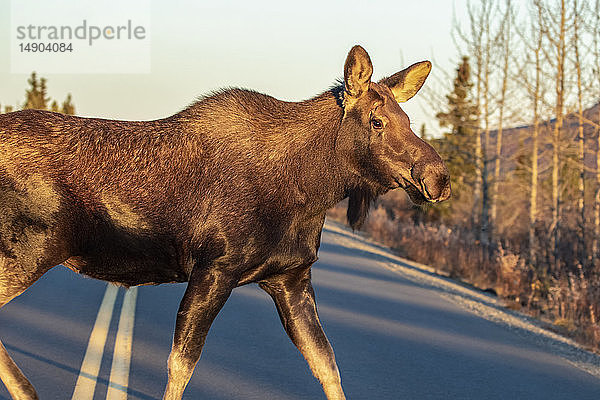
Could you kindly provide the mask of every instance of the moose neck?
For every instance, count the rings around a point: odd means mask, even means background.
[[[206,167],[202,174],[215,168],[220,175],[223,165],[239,165],[239,153],[252,155],[244,169],[255,178],[255,188],[261,191],[262,198],[273,197],[274,202],[286,208],[300,205],[304,211],[315,215],[324,212],[340,201],[360,183],[353,167],[353,136],[341,131],[344,110],[340,98],[341,86],[337,86],[313,98],[300,102],[284,102],[256,92],[240,89],[229,89],[208,97],[172,117],[184,125],[180,131],[192,133],[186,136],[192,143],[183,147],[190,153],[188,158],[198,157],[198,149],[203,147],[212,153],[212,149],[219,149],[212,164]],[[195,164],[200,165],[205,161],[199,159]],[[224,152],[220,149],[230,149]]]
[[[310,204],[311,210],[317,213],[326,211],[344,198],[348,192],[358,185],[359,179],[351,167],[352,161],[352,139],[341,134],[340,130],[344,113],[340,98],[341,87],[335,87],[311,99],[297,103],[296,128],[288,143],[287,150],[291,177],[296,181],[299,189],[306,197],[306,204]]]

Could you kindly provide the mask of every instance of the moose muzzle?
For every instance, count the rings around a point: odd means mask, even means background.
[[[421,161],[416,163],[411,170],[412,183],[426,201],[434,203],[443,201],[448,199],[451,195],[450,176],[446,166],[441,159],[434,161]]]

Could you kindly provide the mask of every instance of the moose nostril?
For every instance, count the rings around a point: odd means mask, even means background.
[[[444,174],[440,176],[438,183],[438,187],[440,191],[438,197],[437,196],[437,201],[443,201],[448,199],[451,195],[451,191],[450,178],[449,174]]]
[[[423,195],[424,195],[426,199],[431,200],[433,199],[433,197],[427,184],[425,180],[426,179],[420,179],[419,182],[421,187],[421,191]]]
[[[439,201],[443,201],[449,198],[451,190],[450,187],[450,179],[448,173],[434,173],[429,175],[428,175],[423,178],[419,179],[419,182],[422,190],[421,191],[424,196],[427,200],[436,202]]]
[[[443,163],[429,162],[431,163],[418,163],[412,168],[411,173],[414,182],[420,186],[420,190],[423,196],[429,201],[433,201],[434,202],[446,200],[450,197],[450,178],[447,169]]]
[[[448,200],[451,196],[451,190],[450,175],[448,174],[444,176],[444,178],[443,189],[441,194],[440,201]]]
[[[421,185],[423,189],[423,194],[430,200],[436,199],[440,196],[441,190],[440,186],[438,184],[438,180],[434,178],[432,179],[421,179]]]

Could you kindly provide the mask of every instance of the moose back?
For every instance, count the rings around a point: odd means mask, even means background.
[[[415,203],[443,201],[450,196],[449,174],[437,152],[411,131],[408,117],[397,104],[408,100],[421,88],[432,66],[422,61],[377,82],[371,81],[372,63],[366,51],[358,45],[350,50],[344,66],[344,81],[309,100],[289,103],[250,90],[230,89],[213,93],[171,117],[154,121],[136,122],[74,117],[45,111],[27,110],[0,115],[0,308],[21,293],[52,267],[62,264],[81,274],[127,286],[188,281],[177,317],[173,344],[168,363],[168,382],[163,398],[171,400],[180,399],[201,353],[210,325],[235,287],[256,282],[273,298],[286,332],[304,356],[329,400],[345,399],[333,351],[320,325],[311,284],[311,266],[316,260],[326,210],[348,196],[348,221],[354,229],[365,220],[370,203],[379,195],[396,188],[404,188]],[[36,399],[37,393],[0,343],[0,377],[14,399]]]

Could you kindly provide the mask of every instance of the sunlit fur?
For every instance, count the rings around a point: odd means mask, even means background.
[[[370,202],[387,190],[402,187],[428,201],[442,201],[450,195],[448,174],[438,154],[412,132],[407,118],[387,85],[371,82],[372,65],[365,50],[355,45],[346,61],[344,83],[303,102],[285,102],[253,91],[234,88],[212,93],[171,117],[152,121],[137,122],[75,117],[44,111],[28,110],[0,115],[0,307],[18,295],[48,270],[61,263],[82,274],[126,286],[175,282],[189,282],[178,312],[165,399],[179,400],[198,359],[211,323],[235,286],[258,282],[273,298],[287,333],[306,358],[329,399],[344,399],[333,352],[319,322],[309,270],[317,257],[326,210],[349,196],[348,220],[356,228],[365,220]],[[15,398],[36,398],[31,386],[0,345],[0,376]],[[389,85],[403,85],[398,76],[425,80],[418,70],[394,75]],[[387,124],[382,132],[373,131],[371,120],[375,115]]]

